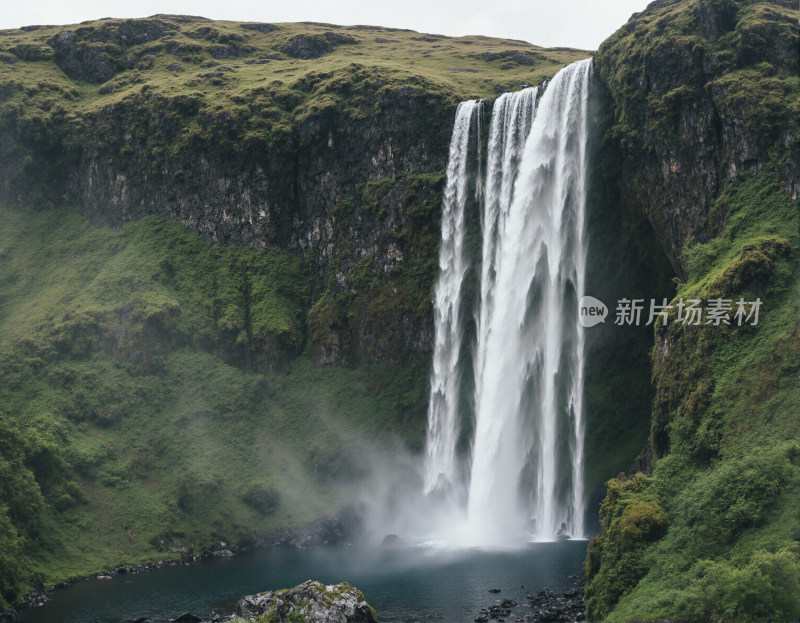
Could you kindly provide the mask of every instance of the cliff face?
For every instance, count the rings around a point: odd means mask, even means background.
[[[727,221],[726,207],[715,203],[725,183],[737,184],[748,171],[760,173],[772,158],[780,158],[779,177],[786,192],[795,200],[800,194],[800,161],[798,155],[796,81],[800,68],[796,6],[791,2],[746,2],[734,0],[656,1],[602,44],[594,60],[597,72],[614,99],[615,123],[611,131],[618,146],[626,200],[644,207],[677,274],[685,278],[688,273],[682,249],[688,245],[707,242],[722,232]]]
[[[331,78],[359,90],[359,96],[374,102],[374,112],[366,117],[342,95],[324,108],[314,109],[293,122],[288,130],[269,137],[248,137],[260,120],[221,113],[198,121],[207,137],[186,142],[175,154],[153,159],[160,147],[149,136],[164,137],[166,146],[181,142],[180,130],[193,122],[191,113],[176,120],[174,111],[202,103],[146,97],[112,106],[83,123],[74,143],[76,170],[58,167],[63,179],[61,203],[76,203],[89,211],[94,222],[118,228],[126,221],[156,215],[175,220],[202,234],[210,242],[261,248],[276,246],[294,251],[303,258],[311,274],[311,301],[318,301],[325,295],[340,295],[364,288],[348,275],[357,263],[381,284],[406,285],[396,269],[415,253],[430,254],[435,248],[416,248],[405,233],[416,226],[408,213],[423,206],[428,210],[419,226],[434,231],[436,207],[440,199],[440,177],[435,173],[445,167],[452,104],[449,97],[420,86],[381,90],[381,75],[367,70],[341,72]],[[431,351],[431,315],[395,298],[391,324],[360,309],[346,310],[359,318],[358,325],[374,325],[371,331],[358,328],[356,338],[343,345],[340,335],[347,327],[333,321],[323,328],[313,313],[308,320],[315,329],[312,349],[319,364],[408,360]],[[398,327],[381,350],[375,336],[390,325]],[[95,148],[84,150],[86,137]]]
[[[158,16],[144,20],[106,20],[69,27],[36,27],[0,33],[0,202],[53,208],[77,203],[98,224],[115,227],[151,214],[177,220],[213,243],[289,249],[304,259],[311,275],[309,322],[310,350],[319,364],[409,360],[430,352],[433,328],[429,297],[435,276],[440,196],[454,109],[462,98],[489,95],[552,75],[560,66],[586,54],[567,50],[548,51],[526,44],[481,38],[450,39],[391,29],[313,24],[258,24],[217,22],[188,16]]]
[[[695,2],[653,2],[646,12],[635,16],[601,46],[595,61],[599,77],[614,101],[611,108],[614,121],[606,135],[618,159],[621,201],[644,209],[676,273],[685,280],[690,272],[686,248],[722,236],[729,219],[730,199],[723,189],[738,186],[743,179],[760,175],[768,168],[777,176],[784,191],[795,201],[800,195],[800,99],[800,43],[796,13],[789,3],[736,2],[732,0],[699,1]],[[673,394],[664,391],[656,404],[653,422],[653,443],[657,452],[664,454],[669,444],[666,430],[677,403]],[[670,345],[662,335],[654,352],[654,373],[678,365],[670,360]]]
[[[675,291],[658,296],[668,298],[667,322],[655,322],[652,356],[653,401],[650,443],[630,473],[610,481],[600,511],[602,531],[590,544],[587,562],[587,614],[591,620],[796,620],[799,615],[800,523],[793,509],[799,492],[800,328],[797,292],[800,287],[800,125],[800,16],[794,3],[723,0],[656,1],[603,44],[596,56],[597,73],[608,94],[613,120],[603,140],[623,210],[645,212],[677,275]],[[689,320],[685,308],[694,300],[703,317]],[[715,304],[727,309],[721,321],[708,312]]]

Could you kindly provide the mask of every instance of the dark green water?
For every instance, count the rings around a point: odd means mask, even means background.
[[[158,623],[187,611],[206,618],[214,611],[229,616],[242,596],[266,590],[292,587],[310,578],[328,584],[348,581],[362,591],[382,622],[416,621],[426,619],[457,623],[472,621],[481,608],[492,604],[496,598],[522,599],[526,594],[546,587],[556,591],[574,584],[567,576],[580,574],[587,542],[568,542],[532,543],[523,550],[512,552],[451,551],[410,548],[386,549],[268,550],[244,554],[233,558],[205,561],[187,566],[168,567],[141,574],[116,576],[110,580],[87,580],[57,592],[43,607],[26,610],[20,620],[25,623],[120,623],[144,616]],[[491,588],[502,589],[499,595],[488,594]]]

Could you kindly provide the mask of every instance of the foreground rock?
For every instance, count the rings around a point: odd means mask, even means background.
[[[285,623],[290,620],[294,623],[301,620],[318,623],[377,623],[377,616],[375,611],[366,601],[362,592],[347,583],[327,586],[321,583],[310,580],[292,589],[266,592],[244,597],[237,605],[236,614],[250,622],[254,621],[259,615],[267,614],[270,623]]]

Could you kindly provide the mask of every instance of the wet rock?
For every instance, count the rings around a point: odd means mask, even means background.
[[[363,515],[363,509],[357,506],[351,505],[340,508],[333,517],[315,521],[298,532],[288,532],[279,539],[276,545],[283,547],[302,549],[313,547],[348,545],[356,541],[363,533],[364,528]]]
[[[555,539],[560,541],[563,540],[567,540],[571,539],[571,535],[567,531],[567,527],[565,522],[562,522],[558,530],[555,535]]]
[[[272,623],[286,623],[290,618],[294,621],[299,614],[305,620],[311,620],[321,623],[377,623],[377,616],[374,610],[366,601],[362,593],[350,584],[346,583],[326,586],[319,582],[308,581],[292,589],[273,591],[247,596],[238,602],[236,615],[252,622],[261,614],[268,613]]]
[[[577,584],[561,594],[557,594],[549,590],[544,590],[534,594],[525,596],[532,611],[523,618],[527,621],[538,623],[570,622],[574,623],[585,621],[585,608],[584,589],[581,584]],[[578,576],[570,576],[574,578]]]
[[[401,544],[401,540],[399,536],[395,534],[389,534],[384,537],[382,544],[383,547],[393,547],[397,546]]]
[[[187,612],[172,620],[172,623],[202,623],[203,620],[199,617],[191,613]]]

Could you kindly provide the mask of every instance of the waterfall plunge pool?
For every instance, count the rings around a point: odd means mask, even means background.
[[[89,579],[56,591],[44,606],[23,611],[19,620],[23,623],[123,623],[144,617],[155,623],[161,623],[188,611],[209,621],[214,611],[226,616],[233,613],[238,600],[245,595],[263,591],[291,587],[311,578],[329,584],[346,581],[359,588],[376,611],[381,622],[403,622],[435,620],[445,623],[465,623],[474,621],[480,609],[494,604],[496,599],[514,599],[524,604],[526,594],[548,589],[559,592],[572,586],[575,581],[569,577],[581,574],[587,541],[562,541],[549,543],[532,543],[516,551],[449,550],[415,547],[381,548],[354,547],[311,550],[263,550],[245,553],[235,557],[202,561],[188,565],[170,566],[143,573],[118,575],[109,580]],[[490,594],[489,589],[501,589],[501,594]]]

